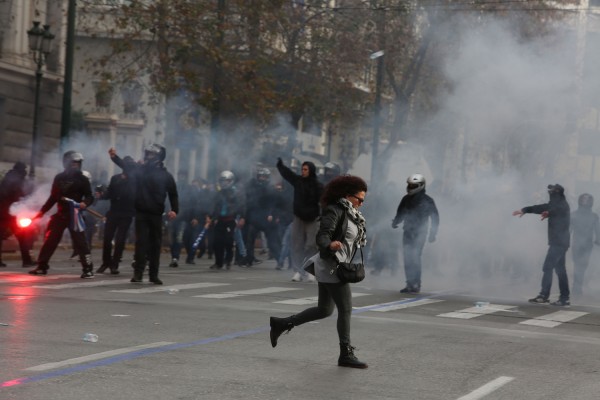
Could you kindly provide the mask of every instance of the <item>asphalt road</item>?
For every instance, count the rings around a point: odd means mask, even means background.
[[[506,291],[492,285],[475,288],[445,285],[443,279],[418,296],[400,295],[403,274],[372,276],[354,287],[352,336],[358,358],[369,363],[369,369],[359,370],[337,367],[338,345],[335,317],[297,327],[280,338],[278,348],[272,349],[268,337],[268,316],[287,316],[315,304],[317,291],[314,282],[291,283],[291,271],[276,271],[271,260],[247,269],[234,266],[230,271],[210,271],[211,260],[201,259],[195,264],[168,269],[168,254],[163,255],[161,270],[162,286],[129,283],[131,269],[126,261],[119,276],[102,275],[90,280],[79,279],[80,265],[68,259],[69,251],[61,250],[54,255],[49,276],[29,276],[16,260],[0,271],[0,399],[59,399],[63,400],[110,399],[408,399],[454,400],[541,399],[599,399],[600,301],[591,297],[564,308],[528,304],[525,299],[536,293],[537,286]],[[83,341],[84,333],[94,333],[99,337],[97,343]]]

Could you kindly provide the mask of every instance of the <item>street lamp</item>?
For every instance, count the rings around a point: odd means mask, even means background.
[[[42,29],[39,21],[34,21],[31,29],[27,31],[29,42],[29,48],[32,52],[34,61],[37,65],[36,74],[36,82],[34,108],[32,144],[31,151],[30,174],[32,178],[35,176],[35,162],[37,158],[38,138],[38,119],[39,95],[42,77],[42,68],[48,55],[50,54],[52,46],[52,41],[55,35],[50,32],[50,25],[44,25]]]
[[[384,51],[382,50],[371,54],[369,58],[373,60],[377,59],[377,67],[375,91],[374,114],[374,124],[373,133],[372,154],[371,179],[371,186],[375,188],[375,183],[378,178],[379,167],[378,156],[380,122],[381,106],[381,90],[383,78],[383,69]]]

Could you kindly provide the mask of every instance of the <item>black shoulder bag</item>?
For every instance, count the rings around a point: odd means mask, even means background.
[[[357,283],[361,281],[365,278],[365,274],[364,261],[363,255],[362,248],[359,248],[361,253],[361,263],[343,262],[339,262],[335,268],[331,270],[331,274],[336,273],[340,281],[344,283]],[[355,251],[351,261],[356,253]]]

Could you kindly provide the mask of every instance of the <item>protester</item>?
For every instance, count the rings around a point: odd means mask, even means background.
[[[301,266],[304,259],[313,255],[316,251],[315,235],[319,228],[319,223],[318,219],[320,215],[319,200],[323,191],[323,187],[317,178],[315,165],[311,162],[307,161],[302,164],[301,175],[297,175],[284,165],[282,160],[278,157],[277,167],[282,177],[291,184],[294,189],[293,207],[294,217],[291,228],[291,253],[292,267],[295,272],[291,281],[298,282],[304,278],[311,282],[316,279],[311,275],[302,270]]]
[[[551,304],[557,306],[570,306],[570,294],[565,262],[566,253],[570,245],[570,208],[565,196],[563,186],[556,184],[547,186],[550,201],[546,203],[522,208],[513,212],[513,216],[522,216],[527,213],[541,214],[543,220],[548,218],[548,249],[543,266],[543,275],[541,285],[541,290],[538,296],[529,300],[530,303],[541,304],[549,303],[549,299],[552,283],[553,270],[558,276],[560,295],[559,299]]]
[[[10,207],[32,191],[26,179],[27,172],[25,163],[17,162],[10,171],[8,171],[0,183],[0,267],[6,267],[6,264],[2,262],[2,242],[12,234],[17,238],[19,245],[23,267],[30,267],[35,266],[31,253],[35,233],[31,225],[26,228],[18,226],[17,217],[10,214]]]
[[[573,295],[579,295],[583,294],[584,275],[587,269],[594,244],[600,245],[600,227],[599,216],[592,209],[595,200],[591,194],[585,193],[579,196],[578,201],[578,209],[571,214],[572,246],[571,250],[574,266],[573,285],[572,289]]]
[[[278,194],[270,184],[270,171],[266,168],[258,168],[256,178],[250,180],[246,188],[246,223],[245,227],[246,235],[246,257],[245,262],[246,266],[251,266],[258,261],[255,257],[254,245],[260,232],[264,233],[271,258],[278,260],[281,252],[281,241],[278,234],[278,229],[277,222],[275,217],[277,212],[279,198]]]
[[[121,260],[130,226],[135,215],[135,183],[126,171],[135,168],[135,162],[132,157],[127,156],[123,158],[124,167],[122,173],[117,174],[112,177],[108,186],[104,192],[97,192],[97,197],[101,199],[110,200],[110,207],[106,214],[106,220],[104,225],[103,238],[102,264],[95,273],[103,273],[108,268],[111,274],[115,275],[119,274],[119,264]],[[113,250],[113,240],[114,242],[114,253]]]
[[[82,174],[83,155],[74,151],[67,151],[63,156],[63,163],[64,171],[56,175],[53,181],[50,195],[35,218],[40,218],[56,204],[58,210],[50,219],[46,232],[45,239],[39,254],[37,262],[37,267],[28,272],[33,275],[46,275],[49,268],[49,261],[61,240],[64,230],[68,229],[71,236],[75,252],[79,257],[82,268],[81,279],[94,278],[93,267],[90,251],[85,235],[85,227],[80,212],[93,203],[93,197],[89,179]]]
[[[162,244],[162,215],[165,210],[165,201],[168,195],[171,209],[167,214],[168,220],[173,220],[179,211],[177,186],[173,177],[164,166],[163,162],[166,156],[166,150],[163,146],[156,144],[149,144],[144,151],[144,159],[142,164],[127,165],[118,156],[115,149],[111,148],[109,152],[112,161],[125,170],[127,174],[134,177],[135,185],[135,230],[136,236],[134,258],[134,274],[131,279],[131,283],[141,283],[146,264],[148,262],[149,276],[149,281],[157,285],[164,284],[158,277]]]
[[[285,331],[289,331],[294,327],[308,322],[325,318],[332,314],[335,306],[338,312],[337,327],[340,349],[339,366],[355,368],[368,368],[367,364],[358,360],[354,353],[355,348],[351,345],[350,332],[350,322],[352,311],[352,300],[350,283],[341,283],[334,272],[338,262],[350,262],[359,247],[363,247],[366,242],[366,221],[358,209],[365,200],[367,185],[360,177],[347,175],[335,178],[325,187],[322,199],[323,215],[316,239],[319,251],[305,263],[305,267],[313,270],[318,282],[318,306],[309,308],[295,315],[284,318],[270,317],[270,338],[272,346],[276,347],[279,336]]]
[[[219,179],[219,190],[216,196],[214,209],[212,215],[212,219],[214,222],[214,254],[215,262],[209,269],[218,270],[222,269],[224,265],[229,268],[233,259],[233,247],[235,230],[243,227],[245,223],[245,202],[242,194],[235,185],[235,175],[230,171],[226,170],[221,172]]]
[[[400,293],[419,294],[421,289],[421,277],[422,271],[421,258],[426,239],[429,232],[429,243],[433,243],[436,239],[439,223],[439,214],[433,199],[426,194],[426,184],[425,177],[420,174],[413,174],[407,178],[407,193],[401,200],[392,223],[392,228],[396,229],[403,222],[403,243],[404,265],[406,280],[406,287],[400,290]]]

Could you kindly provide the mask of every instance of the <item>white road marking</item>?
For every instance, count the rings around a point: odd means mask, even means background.
[[[130,347],[92,354],[87,356],[79,357],[57,362],[42,364],[37,366],[26,368],[27,371],[44,371],[63,367],[97,360],[140,350],[165,346],[167,345],[174,344],[174,342],[157,342],[148,344]]]
[[[527,325],[535,326],[552,328],[562,324],[562,323],[567,322],[588,314],[587,312],[569,311],[560,311],[520,322],[520,324]]]
[[[103,286],[115,284],[121,284],[129,282],[129,279],[122,279],[100,280],[95,280],[86,280],[82,282],[68,283],[63,284],[47,285],[37,285],[33,286],[34,288],[47,289],[68,289],[84,287],[90,287]]]
[[[318,302],[318,298],[316,295],[315,297],[311,297],[295,299],[291,299],[279,301],[275,301],[274,303],[282,304],[299,305],[306,305],[316,303]],[[352,297],[359,297],[371,295],[367,293],[352,293]]]
[[[491,314],[496,312],[507,311],[515,307],[515,306],[492,304],[487,305],[479,307],[471,307],[460,311],[441,314],[437,315],[440,317],[454,318],[463,319],[471,319],[482,315]]]
[[[176,289],[180,290],[189,289],[205,288],[221,286],[230,285],[229,283],[222,283],[200,282],[202,283],[185,284],[162,286],[155,286],[136,289],[112,290],[110,292],[121,293],[128,293],[137,294],[148,293],[161,292],[168,291],[172,289]]]
[[[283,292],[297,290],[303,290],[300,288],[276,287],[267,287],[265,288],[255,289],[239,291],[236,291],[221,293],[208,294],[192,296],[192,297],[209,298],[217,299],[238,297],[242,296],[251,295],[256,295]]]
[[[444,300],[430,299],[417,299],[419,300],[409,301],[405,303],[398,304],[398,302],[384,303],[372,305],[361,307],[354,307],[355,310],[359,310],[368,309],[369,311],[384,312],[408,308],[413,307],[440,302]]]
[[[484,385],[472,392],[468,394],[457,399],[458,400],[477,400],[482,398],[496,390],[515,379],[514,377],[502,376]]]

